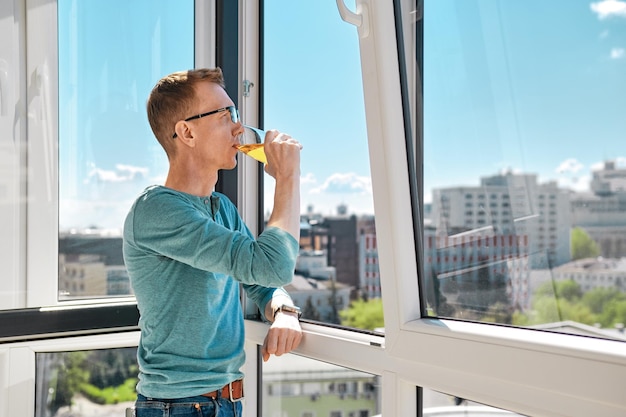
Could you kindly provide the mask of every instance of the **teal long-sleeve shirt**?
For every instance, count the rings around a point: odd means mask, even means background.
[[[198,395],[218,389],[233,380],[244,377],[240,370],[244,362],[244,324],[239,298],[239,282],[262,312],[276,291],[286,294],[281,287],[292,280],[299,243],[290,234],[279,228],[268,228],[255,240],[233,205],[223,194],[215,193],[206,197],[198,197],[160,186],[146,188],[133,205],[124,224],[124,258],[139,309],[141,335],[138,348],[139,378],[136,391],[149,398],[179,398]]]

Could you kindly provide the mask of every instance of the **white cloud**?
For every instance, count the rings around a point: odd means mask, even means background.
[[[310,194],[327,193],[352,194],[362,194],[364,193],[371,194],[372,190],[371,180],[369,177],[359,176],[354,173],[335,173],[328,177],[321,186],[310,190]]]
[[[588,191],[591,178],[586,167],[575,158],[570,158],[563,161],[554,171],[559,174],[556,180],[559,187],[569,189],[578,192]]]
[[[590,170],[593,171],[598,171],[604,169],[605,163],[606,162],[603,161],[592,164],[591,163]]]
[[[301,176],[301,211],[305,212],[309,206],[313,207],[314,212],[325,215],[336,215],[338,205],[343,204],[347,205],[349,214],[370,214],[374,213],[371,181],[369,177],[363,177],[353,173],[339,173],[329,176],[321,185],[312,173]],[[273,199],[276,182],[267,180],[264,185],[264,200],[266,215],[270,213],[273,207]]]
[[[93,180],[103,183],[118,183],[132,181],[139,178],[144,178],[148,173],[148,168],[136,167],[127,165],[117,164],[114,170],[106,170],[93,166],[84,183],[88,183]]]
[[[317,182],[317,180],[314,174],[312,173],[307,173],[306,175],[302,176],[300,180],[302,185],[311,184],[316,184]]]
[[[610,53],[611,60],[612,59],[620,59],[625,57],[625,54],[626,50],[623,48],[613,48]]]
[[[590,7],[593,12],[597,14],[599,19],[605,19],[613,16],[626,17],[626,1],[614,0],[602,0],[604,1],[595,2],[590,4]]]
[[[589,190],[589,185],[592,178],[588,175],[581,175],[583,176],[565,177],[560,177],[557,179],[558,187],[563,188],[569,189],[578,192],[584,192]]]
[[[116,167],[117,170],[123,172],[127,172],[132,176],[138,175],[147,176],[149,169],[144,167],[137,167],[129,165],[117,164]]]
[[[605,30],[601,32],[599,36],[600,39],[605,39],[609,37],[609,30]]]
[[[561,163],[554,171],[560,174],[564,174],[569,173],[574,174],[578,172],[584,168],[584,165],[579,162],[574,158],[569,158]]]

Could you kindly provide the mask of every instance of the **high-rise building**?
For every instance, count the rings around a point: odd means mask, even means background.
[[[572,194],[571,208],[572,222],[572,227],[581,227],[599,245],[603,258],[617,258],[626,257],[626,168],[616,168],[614,161],[606,161],[602,169],[594,171],[591,183],[591,192]]]
[[[570,218],[569,214],[570,192],[559,188],[555,182],[538,183],[536,175],[507,173],[482,178],[480,186],[461,186],[437,189],[433,190],[432,213],[432,225],[436,231],[436,235],[441,237],[463,235],[486,236],[527,236],[529,262],[530,268],[544,268],[562,264],[570,260]]]
[[[360,296],[367,299],[378,298],[382,297],[378,255],[377,241],[375,232],[373,233],[364,233],[359,236],[359,272]]]

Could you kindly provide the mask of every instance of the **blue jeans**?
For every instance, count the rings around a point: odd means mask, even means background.
[[[148,398],[138,393],[138,395],[133,416],[138,417],[241,417],[242,413],[242,405],[241,401],[233,402],[225,398],[212,399],[204,396],[196,396],[174,399],[160,399]]]

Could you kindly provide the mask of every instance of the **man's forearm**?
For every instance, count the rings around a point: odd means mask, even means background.
[[[274,195],[274,204],[271,216],[268,222],[268,226],[278,227],[290,233],[295,239],[299,241],[300,233],[300,181],[299,176],[295,176],[283,179],[277,179],[276,183],[276,187]]]

